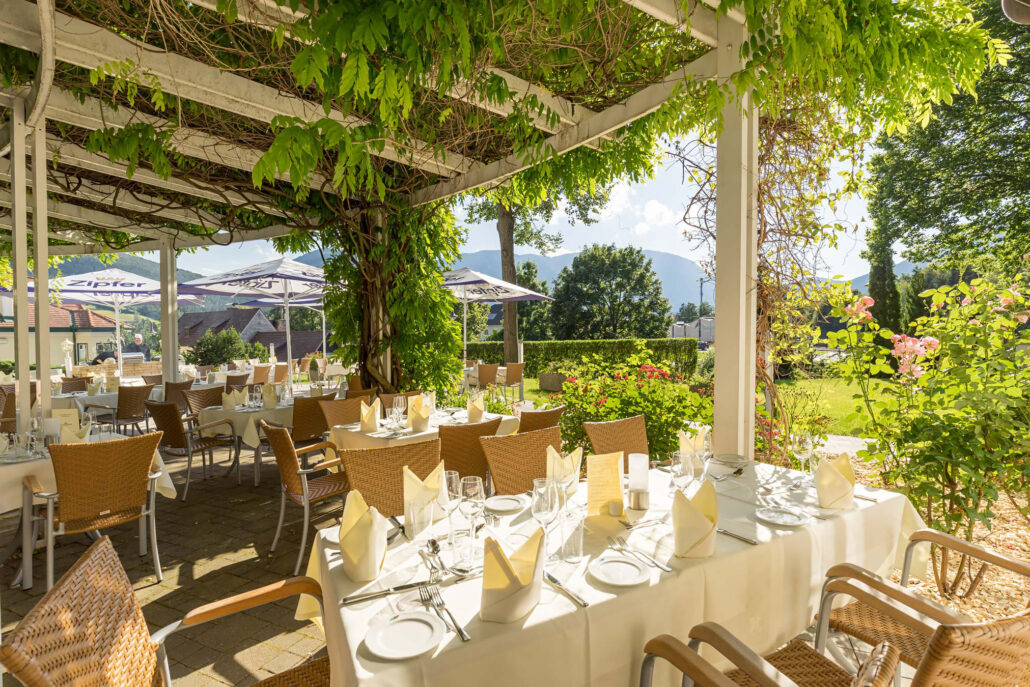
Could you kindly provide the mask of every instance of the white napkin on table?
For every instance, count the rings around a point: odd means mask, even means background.
[[[60,442],[63,444],[80,443],[84,443],[88,438],[92,423],[92,419],[88,418],[84,426],[80,427],[70,426],[62,426],[60,436]]]
[[[485,402],[483,393],[481,391],[468,401],[467,406],[468,423],[477,423],[482,421],[485,410]]]
[[[544,565],[546,558],[543,530],[538,528],[511,556],[507,556],[495,539],[487,537],[484,543],[484,564],[480,617],[483,621],[506,623],[516,621],[530,613],[539,603]]]
[[[380,413],[380,399],[376,398],[370,406],[362,399],[360,410],[360,432],[367,434],[375,433],[378,429],[378,420]]]
[[[563,455],[551,446],[547,446],[546,455],[546,477],[561,482],[573,474],[577,477],[568,488],[568,495],[575,493],[578,485],[582,462],[582,447],[578,447],[567,455]]]
[[[426,432],[429,427],[429,420],[431,413],[431,409],[429,405],[424,402],[421,395],[416,395],[408,398],[407,420],[408,425],[416,433]]]
[[[267,383],[262,385],[261,389],[262,397],[262,402],[264,409],[273,409],[277,406],[278,402],[275,386],[272,384]]]
[[[382,567],[387,549],[387,520],[374,507],[368,507],[359,490],[352,490],[347,496],[339,530],[339,547],[341,552],[344,571],[350,579],[356,582],[370,582],[377,577]]]
[[[856,478],[850,463],[849,454],[843,453],[833,458],[828,458],[821,461],[816,471],[814,478],[820,508],[835,509],[849,508],[852,504]]]
[[[685,558],[702,558],[711,556],[714,552],[718,519],[718,510],[717,493],[713,482],[705,480],[693,496],[688,498],[683,492],[677,489],[674,495],[672,514],[675,544],[675,556]]]
[[[681,458],[693,454],[704,454],[705,442],[708,430],[707,427],[700,427],[692,437],[683,430],[678,431],[679,447]]]
[[[0,376],[0,383],[5,384],[9,384],[15,382],[13,374],[2,373]]]
[[[222,392],[222,406],[224,410],[235,410],[237,407],[245,404],[247,399],[246,392],[242,390],[234,391],[227,393]]]
[[[420,511],[425,508],[433,508],[433,512],[428,519],[428,523],[435,522],[444,516],[447,496],[443,488],[443,479],[444,465],[442,460],[430,473],[425,480],[421,480],[407,465],[402,469],[403,485],[403,494],[405,513],[405,534],[410,540],[418,535],[421,530],[416,528],[412,514],[416,509]]]
[[[51,395],[54,396],[58,395],[62,393],[63,383],[61,382],[51,382],[50,388],[51,390]]]
[[[323,391],[323,387],[321,383],[317,383],[309,386],[309,396],[314,397],[322,395]]]
[[[8,449],[9,445],[9,436],[5,433],[0,433],[0,456],[5,455]]]
[[[93,383],[87,383],[87,396],[95,396],[99,394],[101,386],[101,382],[97,382]]]

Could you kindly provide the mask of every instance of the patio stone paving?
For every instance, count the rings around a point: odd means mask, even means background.
[[[199,459],[194,461],[193,480],[186,503],[157,496],[158,537],[164,580],[158,584],[149,556],[139,557],[137,522],[103,532],[111,537],[135,589],[151,631],[179,619],[192,608],[292,576],[300,534],[302,509],[290,506],[277,552],[269,553],[278,513],[280,480],[274,460],[264,459],[261,486],[254,488],[252,452],[243,451],[242,485],[237,486],[235,476],[223,477],[228,452],[215,454],[220,463],[207,481],[200,478]],[[182,629],[167,640],[173,678],[178,685],[247,685],[294,666],[324,652],[324,638],[313,623],[294,621],[295,597],[203,625]],[[34,557],[35,587],[29,591],[10,587],[20,561],[17,556],[0,567],[0,621],[6,634],[44,593],[45,553],[39,549]],[[63,574],[90,544],[85,534],[59,537],[55,551],[55,578]],[[340,500],[317,507],[313,517],[317,526],[330,525]],[[0,519],[0,544],[15,536],[17,517],[9,514]],[[174,460],[168,466],[180,495],[185,478],[185,460]],[[18,683],[5,674],[4,686]]]

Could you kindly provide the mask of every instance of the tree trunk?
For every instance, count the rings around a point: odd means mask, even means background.
[[[502,279],[511,283],[516,283],[516,267],[514,251],[514,216],[510,209],[498,201],[497,206],[497,229],[500,243],[502,274]],[[511,301],[503,303],[504,362],[520,362],[518,354],[518,326],[517,303]]]
[[[359,290],[362,320],[358,359],[363,384],[368,388],[378,388],[381,392],[396,393],[401,375],[399,360],[391,354],[389,343],[392,336],[392,330],[386,298],[388,277],[382,259],[373,259],[366,254],[360,258],[360,268],[361,280]],[[363,233],[378,235],[380,241],[385,240],[383,228],[375,213],[362,213],[361,221]]]

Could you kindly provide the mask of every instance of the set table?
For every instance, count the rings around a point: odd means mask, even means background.
[[[624,512],[626,521],[665,520],[656,526],[627,529],[616,518],[594,517],[585,521],[584,559],[577,563],[549,562],[546,569],[590,604],[583,609],[545,581],[539,604],[528,616],[514,623],[500,624],[479,620],[481,577],[459,580],[447,575],[439,587],[446,605],[472,638],[464,643],[451,631],[435,649],[413,659],[391,662],[375,658],[363,643],[369,628],[403,611],[420,609],[417,592],[406,592],[347,606],[339,602],[346,596],[427,578],[416,544],[399,536],[390,546],[379,578],[370,584],[353,583],[342,570],[341,554],[330,529],[318,532],[306,573],[320,581],[323,593],[325,636],[332,668],[332,684],[353,686],[489,684],[493,687],[551,684],[565,687],[636,684],[646,641],[665,632],[684,639],[692,626],[705,621],[718,621],[760,654],[775,649],[807,628],[815,615],[825,571],[835,563],[852,562],[884,575],[898,562],[909,534],[923,524],[904,495],[858,487],[870,500],[856,499],[851,509],[820,510],[812,484],[791,488],[801,473],[763,464],[750,464],[739,477],[720,467],[727,477],[717,482],[720,527],[757,542],[752,544],[719,533],[713,557],[687,560],[673,556],[670,475],[660,470],[650,471],[650,510]],[[627,537],[631,546],[673,567],[671,574],[650,568],[650,579],[634,587],[609,587],[585,572],[590,560],[605,551],[609,534]],[[486,528],[510,554],[537,525],[530,516],[528,497],[524,509]],[[816,517],[796,529],[763,525],[754,515],[759,505],[790,505]],[[319,606],[311,597],[301,597],[297,619],[318,618]],[[681,676],[670,667],[658,665],[656,684],[679,685]],[[445,542],[448,528],[446,518],[432,526],[431,536]],[[585,505],[586,482],[581,482],[572,502]]]
[[[411,428],[395,429],[385,420],[380,418],[378,422],[380,428],[376,433],[367,434],[360,432],[360,423],[345,425],[338,425],[331,428],[329,440],[340,449],[377,448],[406,444],[435,439],[439,436],[438,427],[442,424],[462,424],[467,422],[467,412],[463,409],[449,411],[440,409],[430,417],[429,428],[423,432],[414,432]],[[510,434],[518,430],[520,420],[513,416],[484,413],[483,421],[501,417],[501,422],[496,433],[499,436]]]

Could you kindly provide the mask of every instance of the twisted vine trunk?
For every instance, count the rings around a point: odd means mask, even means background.
[[[389,276],[383,259],[373,257],[373,251],[367,249],[359,258],[360,283],[358,293],[361,315],[361,322],[358,355],[360,374],[364,385],[368,388],[378,387],[382,392],[392,393],[397,392],[401,377],[400,361],[390,350],[390,340],[393,334],[393,326],[388,312],[387,299]],[[361,232],[364,236],[375,237],[374,243],[385,242],[388,238],[377,213],[365,212],[360,216]]]
[[[514,214],[502,202],[497,202],[497,229],[499,237],[501,256],[502,279],[510,283],[516,283],[516,267],[514,251]],[[517,303],[513,301],[503,302],[504,362],[519,362],[518,351],[518,324]]]

